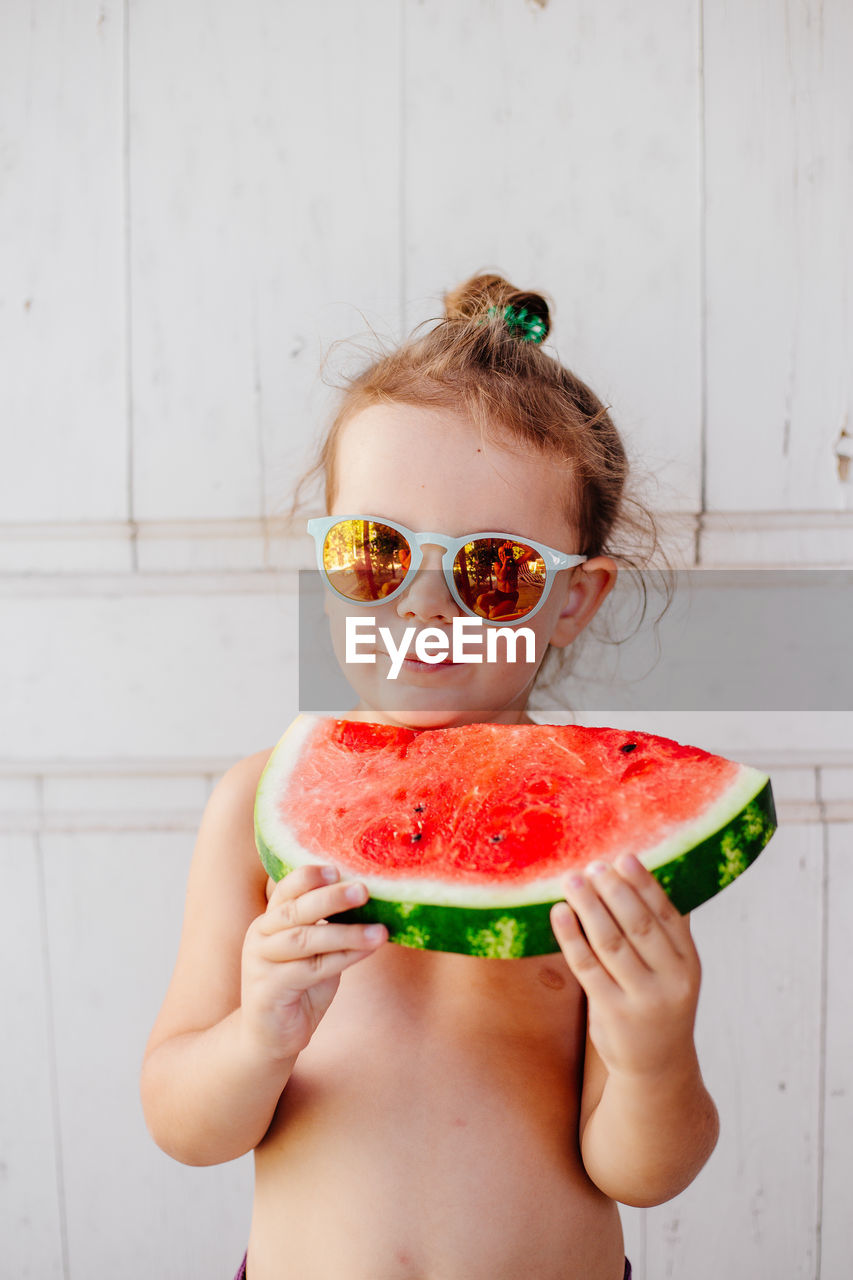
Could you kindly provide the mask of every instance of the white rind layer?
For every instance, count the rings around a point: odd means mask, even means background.
[[[431,880],[426,878],[383,877],[355,872],[330,852],[323,860],[337,866],[343,877],[353,876],[369,883],[371,897],[390,901],[429,905],[480,908],[510,907],[552,902],[565,896],[560,884],[566,872],[525,884],[514,882],[506,887]],[[309,736],[322,717],[300,713],[274,748],[259,781],[255,804],[255,823],[267,844],[290,868],[318,862],[318,855],[307,850],[299,843],[277,813],[276,804]],[[681,824],[676,832],[645,852],[640,859],[650,871],[672,860],[724,827],[767,783],[769,777],[751,766],[740,765],[729,787],[694,822]],[[615,859],[621,850],[607,854],[609,860]]]

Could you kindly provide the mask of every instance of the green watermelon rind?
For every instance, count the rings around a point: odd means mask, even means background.
[[[331,917],[335,921],[349,923],[383,923],[389,930],[389,940],[407,947],[459,953],[490,958],[516,958],[553,953],[559,949],[550,923],[550,909],[561,898],[532,903],[483,906],[393,900],[373,895],[366,904]],[[776,816],[770,779],[752,769],[759,787],[717,831],[649,868],[682,915],[703,904],[738,877],[753,863],[776,830]],[[270,877],[276,881],[306,861],[304,857],[290,864],[273,853],[261,831],[262,804],[255,803],[255,838],[261,860]]]

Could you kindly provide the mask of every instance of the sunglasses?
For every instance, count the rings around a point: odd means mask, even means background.
[[[306,524],[315,541],[318,566],[334,593],[349,603],[366,606],[393,601],[410,585],[422,562],[422,544],[436,544],[443,547],[442,568],[450,594],[465,613],[496,624],[532,617],[546,600],[558,570],[583,563],[587,556],[569,555],[532,540],[522,540],[509,533],[485,532],[454,538],[435,532],[416,532],[390,520],[358,515],[315,517]]]

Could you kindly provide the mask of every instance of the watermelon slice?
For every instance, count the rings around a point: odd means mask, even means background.
[[[391,940],[407,946],[493,957],[544,954],[558,949],[549,921],[550,905],[564,897],[560,883],[569,870],[631,851],[653,872],[682,913],[693,910],[741,874],[766,845],[777,825],[769,777],[758,770],[657,735],[577,726],[473,724],[431,731],[304,715],[298,716],[274,750],[260,779],[255,800],[255,839],[264,866],[274,881],[302,863],[333,863],[344,877],[363,880],[371,896],[368,903],[334,919],[384,922]]]

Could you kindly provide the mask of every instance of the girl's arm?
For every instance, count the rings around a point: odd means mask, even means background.
[[[204,813],[189,873],[183,929],[174,974],[145,1051],[141,1077],[142,1102],[148,1128],[161,1149],[186,1164],[205,1165],[231,1160],[251,1150],[263,1138],[297,1058],[332,1001],[344,968],[376,950],[388,934],[372,939],[361,925],[320,924],[326,917],[354,905],[353,886],[326,880],[320,867],[304,867],[281,880],[267,902],[267,876],[255,849],[253,827],[254,792],[270,752],[241,761],[226,773],[213,792]]]
[[[592,1181],[612,1199],[631,1206],[648,1207],[663,1203],[677,1195],[692,1182],[714,1150],[720,1129],[716,1106],[705,1088],[694,1052],[654,1078],[609,1075],[588,1034],[581,1105],[580,1136],[581,1158]]]
[[[564,956],[587,995],[588,1031],[579,1129],[582,1160],[592,1181],[612,1199],[636,1206],[656,1205],[674,1197],[692,1181],[712,1152],[718,1138],[718,1113],[701,1077],[693,1036],[701,973],[699,959],[689,931],[689,917],[681,917],[655,879],[634,859],[625,859],[616,868],[597,863],[587,877],[572,877],[565,887],[570,904],[554,907],[551,920]]]

